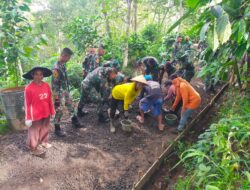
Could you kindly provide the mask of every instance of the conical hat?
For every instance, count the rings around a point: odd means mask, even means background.
[[[131,81],[139,82],[147,85],[147,81],[145,79],[143,75],[139,75],[141,76],[137,76],[131,79]]]
[[[43,74],[44,77],[48,77],[52,75],[52,71],[49,69],[48,68],[39,66],[36,66],[31,69],[31,70],[24,74],[23,75],[22,77],[26,79],[32,80],[33,78],[33,74],[35,70],[42,70]]]

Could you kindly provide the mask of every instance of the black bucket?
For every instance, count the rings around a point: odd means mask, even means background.
[[[24,130],[28,128],[26,127],[25,126],[25,120],[24,101],[24,87],[16,87],[14,88],[9,88],[0,90],[1,108],[3,111],[6,117],[8,124],[12,130]]]

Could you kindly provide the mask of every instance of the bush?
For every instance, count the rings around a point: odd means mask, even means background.
[[[211,125],[209,129],[199,137],[199,141],[190,148],[182,153],[181,160],[185,165],[188,165],[188,176],[184,179],[179,180],[176,185],[176,189],[213,189],[217,190],[222,189],[250,189],[250,175],[249,171],[250,167],[250,162],[249,158],[250,154],[250,124],[249,126],[250,120],[250,101],[249,97],[233,93],[229,94],[231,98],[220,111],[220,115],[221,119],[216,123]]]

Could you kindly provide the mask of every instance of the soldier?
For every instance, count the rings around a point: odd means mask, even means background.
[[[87,74],[95,69],[100,66],[100,57],[104,55],[105,51],[104,52],[104,48],[102,44],[99,44],[99,46],[97,50],[97,52],[93,51],[93,48],[91,48],[89,52],[86,56],[82,64],[83,70],[83,80],[87,75]]]
[[[183,77],[182,78],[189,82],[190,82],[193,77],[195,74],[195,68],[192,62],[191,58],[190,51],[186,51],[179,59],[179,60],[181,63],[180,68],[177,72],[180,74],[178,75]]]
[[[117,76],[111,81],[109,81],[111,87],[115,87],[113,86],[124,83],[127,79],[123,73],[119,72],[117,74]],[[121,69],[120,68],[120,64],[118,60],[112,60],[105,62],[103,65],[103,67],[109,67],[114,68],[118,71]]]
[[[65,136],[65,132],[63,132],[60,126],[60,122],[63,115],[62,106],[62,102],[63,98],[65,100],[65,104],[67,108],[71,115],[72,125],[73,127],[78,128],[82,127],[79,122],[77,117],[76,116],[75,111],[72,104],[72,99],[70,95],[69,88],[69,82],[67,74],[66,66],[65,65],[69,60],[73,54],[72,50],[68,48],[64,48],[62,51],[60,56],[58,60],[55,64],[52,70],[53,71],[52,80],[52,89],[54,100],[54,104],[56,111],[55,117],[54,120],[55,129],[55,133],[58,137],[62,137]]]
[[[88,75],[82,82],[81,96],[80,100],[78,104],[78,108],[77,115],[80,117],[82,117],[87,113],[83,111],[84,104],[88,103],[88,99],[89,93],[93,87],[94,87],[97,92],[101,94],[101,100],[99,100],[98,111],[99,120],[100,122],[104,122],[107,120],[106,119],[103,114],[104,110],[103,111],[103,106],[108,100],[109,95],[108,90],[108,80],[113,80],[117,75],[117,71],[115,68],[105,67],[99,67],[94,70],[88,74]]]
[[[158,60],[154,57],[149,56],[145,57],[141,59],[137,62],[138,66],[143,68],[144,72],[142,73],[145,75],[151,75],[154,81],[158,81],[159,79],[159,67]]]
[[[190,38],[191,37],[187,36],[186,35],[185,40],[183,44],[183,50],[186,51],[191,50],[192,42],[191,43]]]
[[[167,72],[168,78],[174,73],[175,73],[176,69],[171,61],[166,61],[165,65],[163,62],[159,67],[160,70],[159,75],[159,83],[161,84],[163,77],[165,72]]]
[[[182,37],[183,36],[179,35],[176,40],[174,44],[173,43],[173,48],[174,48],[172,56],[173,60],[173,61],[177,61],[180,55],[182,55]]]

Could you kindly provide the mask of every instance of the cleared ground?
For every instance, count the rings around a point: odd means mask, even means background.
[[[132,133],[128,134],[124,132],[120,129],[119,123],[117,123],[117,131],[114,135],[110,133],[108,124],[101,124],[97,122],[96,115],[96,110],[94,105],[88,105],[90,113],[80,121],[87,127],[79,130],[72,129],[70,122],[65,114],[63,124],[68,136],[64,138],[58,138],[54,136],[52,128],[50,142],[54,146],[47,151],[46,158],[42,159],[30,155],[28,151],[25,147],[25,143],[27,132],[8,134],[0,137],[0,189],[7,190],[14,190],[44,189],[48,190],[61,189],[73,189],[92,190],[96,189],[113,190],[121,190],[132,189],[134,183],[136,183],[142,175],[172,140],[176,135],[172,134],[173,127],[166,127],[166,130],[162,133],[157,130],[155,121],[150,117],[146,118],[144,125],[139,125],[135,127]],[[204,87],[200,80],[196,79],[193,84],[200,93],[203,100],[202,105],[197,112],[203,108],[213,95],[204,93],[203,88]],[[130,119],[135,119],[136,114],[134,110],[130,114]]]

